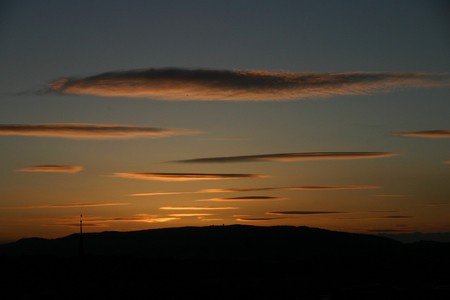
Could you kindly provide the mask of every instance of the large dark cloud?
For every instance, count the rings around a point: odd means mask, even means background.
[[[171,100],[195,100],[262,101],[299,99],[307,97],[319,97],[337,95],[369,94],[376,92],[385,92],[398,87],[436,87],[449,85],[449,75],[441,74],[410,72],[358,72],[336,73],[296,73],[257,71],[249,71],[186,69],[170,68],[168,69],[143,69],[102,73],[94,76],[77,78],[73,77],[63,78],[50,83],[48,87],[48,91],[70,94],[84,94],[102,96],[114,96]]]
[[[187,163],[222,163],[245,162],[256,162],[265,161],[286,162],[305,161],[314,160],[339,160],[362,159],[380,158],[396,156],[396,153],[382,152],[308,152],[306,153],[289,153],[267,154],[254,155],[238,156],[220,157],[200,158],[176,161],[176,162]]]
[[[49,137],[80,139],[106,139],[129,138],[158,138],[199,133],[198,131],[186,129],[179,129],[163,128],[144,126],[137,126],[118,124],[85,124],[73,123],[65,124],[0,124],[0,135],[13,136]]]

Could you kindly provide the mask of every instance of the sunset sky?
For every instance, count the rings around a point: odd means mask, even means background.
[[[232,224],[311,226],[334,230],[365,233],[448,232],[450,228],[450,25],[449,4],[445,1],[388,0],[308,1],[181,1],[68,1],[1,1],[0,7],[0,241],[10,241],[25,237],[59,237],[76,232],[81,212],[86,232]]]

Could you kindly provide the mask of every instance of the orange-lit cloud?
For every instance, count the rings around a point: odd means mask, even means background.
[[[323,191],[330,190],[361,190],[374,189],[378,189],[382,188],[379,186],[359,185],[351,185],[349,186],[309,186],[291,187],[283,188],[286,190],[293,190],[314,191],[320,191],[325,190]]]
[[[450,160],[446,161],[442,162],[445,164],[450,164]]]
[[[395,135],[406,137],[428,138],[450,138],[450,130],[432,130],[428,131],[424,131],[410,132],[405,132],[395,133]]]
[[[269,212],[266,214],[273,215],[309,215],[328,214],[332,214],[345,213],[347,212],[335,211],[279,211],[275,212]]]
[[[264,175],[252,174],[222,174],[200,173],[114,173],[113,176],[116,177],[134,179],[148,180],[169,181],[184,181],[207,180],[215,180],[234,179],[257,178],[264,178],[269,176]]]
[[[162,223],[174,221],[181,219],[177,217],[144,214],[140,214],[136,214],[132,216],[126,217],[113,217],[91,216],[83,216],[83,227],[110,227],[110,223],[127,223],[131,222],[150,223]],[[80,225],[78,221],[79,219],[79,215],[71,217],[62,217],[54,219],[50,219],[51,224],[46,224],[49,225],[56,226],[79,227]]]
[[[140,193],[130,194],[130,196],[156,196],[177,195],[192,194],[215,193],[242,192],[267,191],[277,190],[308,191],[316,191],[339,190],[357,190],[376,189],[380,189],[380,186],[360,185],[350,185],[348,186],[308,186],[286,187],[272,187],[250,188],[235,188],[213,189],[205,189],[197,191],[175,192],[160,192]]]
[[[221,207],[201,206],[180,206],[176,207],[170,206],[163,206],[165,207],[160,207],[161,210],[172,210],[183,211],[187,210],[189,211],[193,211],[198,210],[196,211],[209,210],[230,210],[239,209],[239,207]]]
[[[167,216],[174,217],[200,217],[211,216],[214,214],[202,213],[181,213],[177,214],[170,214]]]
[[[393,198],[402,198],[407,197],[407,195],[401,194],[381,194],[377,195],[374,195],[378,197]]]
[[[167,128],[163,128],[144,126],[137,126],[118,124],[92,124],[70,123],[62,123],[58,124],[0,124],[0,135],[9,136],[51,137],[56,138],[85,139],[114,139],[137,138],[161,138],[179,135],[186,135],[199,133],[199,131],[185,129]]]
[[[88,202],[86,203],[71,203],[57,204],[37,205],[24,206],[14,207],[17,208],[32,209],[53,208],[63,208],[84,207],[96,207],[117,206],[121,206],[130,205],[130,203],[98,203]]]
[[[386,216],[383,218],[394,219],[409,218],[413,218],[413,216],[403,215],[389,215],[391,216]]]
[[[290,162],[316,160],[340,160],[363,159],[382,158],[396,156],[396,153],[380,152],[312,152],[310,153],[291,153],[271,154],[253,155],[241,156],[221,157],[201,158],[177,161],[175,162],[190,163],[222,163],[245,162],[258,162],[262,161],[281,162]]]
[[[250,222],[258,222],[267,221],[281,219],[283,218],[279,217],[254,217],[256,218],[241,217],[236,219],[237,221]]]
[[[385,233],[403,233],[410,232],[406,230],[402,230],[396,229],[387,228],[385,229],[371,229],[367,230],[367,232],[380,234]]]
[[[445,74],[440,74],[409,72],[358,72],[336,73],[296,73],[257,71],[209,70],[198,69],[194,70],[174,68],[170,69],[145,69],[110,72],[82,78],[63,78],[50,83],[46,91],[68,94],[105,96],[110,97],[121,97],[144,98],[164,100],[192,100],[196,101],[209,100],[236,101],[274,101],[298,99],[308,97],[320,97],[338,95],[355,95],[370,94],[376,92],[386,92],[398,87],[434,87],[449,86],[449,76]]]
[[[17,171],[22,172],[52,172],[71,173],[77,173],[82,171],[83,167],[79,166],[69,165],[37,165],[39,166],[35,166],[18,169]]]
[[[214,198],[197,200],[195,201],[212,202],[246,202],[265,201],[271,201],[286,200],[287,198],[274,197],[268,196],[243,196],[241,197],[221,198]]]

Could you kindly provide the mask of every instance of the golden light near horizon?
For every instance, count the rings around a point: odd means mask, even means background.
[[[450,232],[449,148],[450,72],[448,64],[447,24],[434,2],[410,0],[406,12],[403,5],[384,0],[353,5],[330,4],[331,10],[314,1],[262,2],[256,4],[219,2],[212,4],[171,2],[144,1],[131,5],[116,2],[106,5],[74,1],[55,4],[36,2],[25,5],[11,2],[2,16],[0,87],[0,242],[32,236],[53,238],[73,234],[81,210],[86,218],[86,232],[140,230],[152,228],[241,224],[309,226],[342,231],[370,233],[389,232]],[[84,12],[83,23],[75,12]]]

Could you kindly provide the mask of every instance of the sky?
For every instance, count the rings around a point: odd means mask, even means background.
[[[364,233],[450,232],[450,26],[449,5],[445,1],[389,0],[307,1],[176,1],[55,1],[20,1],[0,1],[0,241],[10,241],[25,237],[55,238],[77,232],[81,213],[85,232],[134,230],[167,227],[233,224],[310,226],[333,230]]]

